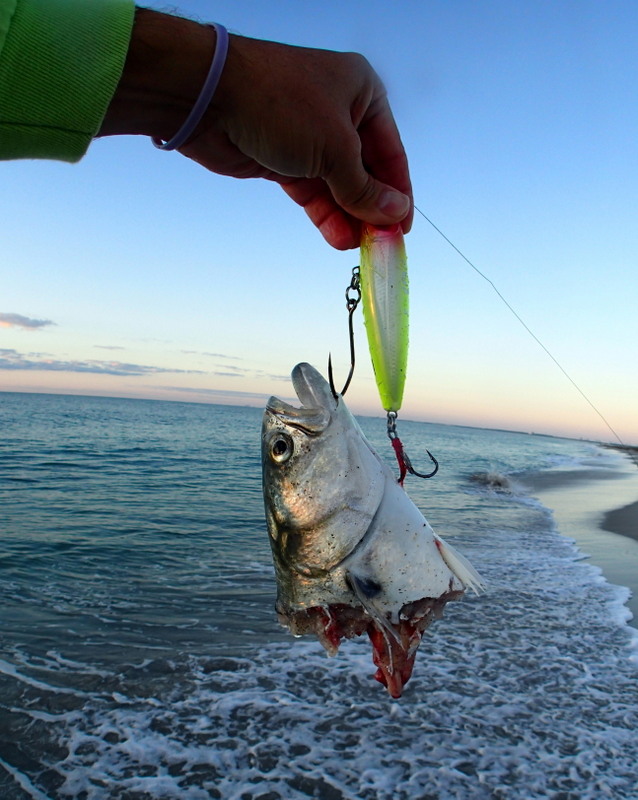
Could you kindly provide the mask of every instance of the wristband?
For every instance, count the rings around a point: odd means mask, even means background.
[[[183,125],[171,139],[164,143],[160,137],[152,137],[153,144],[159,149],[167,151],[176,149],[183,145],[193,133],[207,109],[217,88],[226,60],[229,41],[228,33],[225,27],[217,23],[211,23],[210,27],[215,29],[217,38],[215,51],[209,71],[199,96]]]

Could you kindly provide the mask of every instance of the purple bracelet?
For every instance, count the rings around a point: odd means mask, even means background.
[[[216,23],[211,23],[210,27],[214,28],[217,37],[215,53],[207,76],[199,96],[182,127],[178,131],[169,141],[164,142],[158,137],[152,137],[153,144],[159,149],[168,151],[176,149],[183,145],[191,136],[205,113],[217,88],[226,60],[229,41],[228,33],[225,27]]]

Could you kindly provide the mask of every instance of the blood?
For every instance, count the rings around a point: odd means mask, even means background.
[[[331,604],[327,606],[317,606],[288,613],[278,608],[280,621],[296,635],[315,634],[330,656],[335,656],[343,639],[349,639],[367,633],[373,647],[373,662],[377,668],[374,678],[386,687],[392,698],[400,698],[404,688],[412,675],[416,654],[424,632],[433,620],[441,616],[446,603],[461,596],[462,591],[449,591],[439,598],[425,598],[402,607],[397,623],[386,623],[395,635],[376,621],[361,607],[344,604]]]
[[[339,648],[341,641],[344,637],[344,633],[331,613],[323,608],[318,609],[324,621],[323,634],[335,650]]]
[[[412,674],[417,650],[423,635],[407,622],[401,622],[398,628],[401,641],[398,641],[387,632],[382,630],[374,623],[370,625],[367,632],[373,647],[373,662],[378,668],[375,674],[374,678],[385,686],[392,697],[398,699],[402,694],[404,686],[409,680]]]

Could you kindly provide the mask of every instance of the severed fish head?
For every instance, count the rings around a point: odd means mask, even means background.
[[[280,621],[296,635],[315,633],[330,655],[335,655],[342,639],[367,633],[373,643],[373,660],[378,669],[375,677],[386,686],[393,697],[399,697],[412,671],[415,655],[424,630],[440,614],[447,601],[461,596],[467,586],[479,590],[482,580],[467,561],[436,535],[390,471],[371,446],[340,396],[335,399],[325,378],[308,363],[295,366],[291,380],[301,404],[298,408],[273,397],[268,402],[262,425],[262,454],[264,502],[278,589],[277,610]]]

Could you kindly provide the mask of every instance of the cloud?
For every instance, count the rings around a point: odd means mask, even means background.
[[[217,377],[263,379],[277,381],[290,381],[290,374],[280,375],[272,374],[260,369],[240,367],[229,365],[224,365],[220,370],[209,373]]]
[[[4,313],[0,312],[0,327],[12,327],[21,328],[25,330],[35,330],[52,325],[56,324],[50,320],[46,320],[32,319],[19,314],[11,313]]]
[[[215,365],[219,369],[207,373],[214,377],[225,378],[241,378],[262,379],[287,382],[291,379],[289,374],[283,375],[275,375],[268,373],[263,370],[242,366],[237,366],[233,364],[224,363]],[[230,361],[245,361],[240,357],[211,352],[191,350],[181,350],[180,352],[184,354],[202,356]],[[190,391],[187,388],[183,391]]]
[[[59,372],[85,373],[121,376],[142,376],[167,373],[207,374],[199,370],[187,370],[167,368],[113,361],[90,360],[82,361],[69,361],[47,358],[42,358],[37,354],[21,354],[12,349],[0,349],[0,370],[52,371]]]
[[[290,382],[291,378],[290,374],[280,375],[275,374],[271,374],[262,373],[270,380],[277,381]]]
[[[94,348],[99,349],[113,351],[118,351],[125,350],[126,348],[122,346],[110,346],[94,345]]]
[[[238,361],[243,360],[242,358],[219,353],[207,352],[208,351],[185,350],[179,351],[184,354],[197,355],[209,357],[214,358],[231,360]]]
[[[222,401],[224,400],[229,401],[246,400],[244,401],[258,400],[260,405],[264,405],[271,395],[269,392],[253,392],[229,389],[196,388],[188,387],[179,387],[166,385],[158,387],[152,386],[153,391],[159,390],[194,395],[192,396],[210,397]],[[288,397],[282,397],[280,398],[292,403],[296,402],[296,398]]]
[[[269,397],[268,392],[253,392],[234,390],[203,388],[180,387],[168,386],[153,387],[153,389],[158,388],[167,391],[219,397],[243,397],[247,399],[257,399],[262,400]]]

